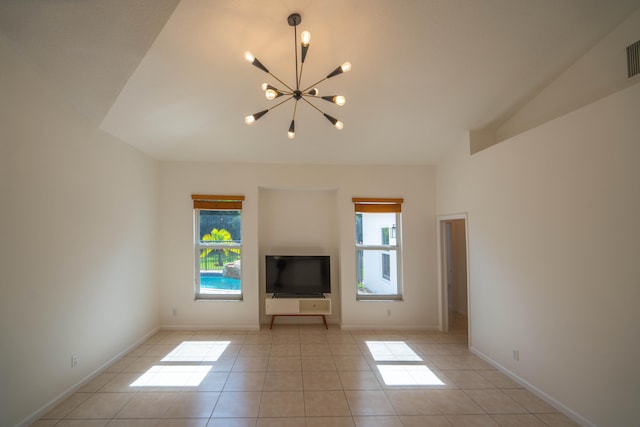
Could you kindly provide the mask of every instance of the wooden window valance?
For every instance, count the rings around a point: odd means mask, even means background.
[[[368,213],[400,213],[404,198],[353,198],[352,201],[354,202],[355,212]]]
[[[194,209],[226,210],[242,210],[242,201],[246,198],[243,196],[207,195],[195,194],[191,196],[194,203]]]

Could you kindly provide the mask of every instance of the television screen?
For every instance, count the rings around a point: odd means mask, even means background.
[[[268,293],[297,296],[316,296],[325,293],[331,293],[331,287],[330,256],[309,256],[277,255],[267,255],[265,261],[266,291]]]

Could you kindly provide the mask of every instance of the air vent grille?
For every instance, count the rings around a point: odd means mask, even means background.
[[[640,40],[626,47],[627,57],[628,77],[630,78],[640,74]]]

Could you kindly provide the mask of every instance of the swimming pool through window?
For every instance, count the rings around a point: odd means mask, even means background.
[[[196,299],[205,299],[242,300],[242,264],[241,260],[242,248],[242,224],[241,217],[243,196],[225,196],[193,195],[194,209],[194,225],[195,295]]]

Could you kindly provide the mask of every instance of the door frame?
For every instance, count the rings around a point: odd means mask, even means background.
[[[446,333],[449,329],[449,316],[447,282],[447,270],[445,228],[446,222],[453,220],[464,220],[465,231],[467,280],[467,312],[468,326],[469,346],[471,343],[471,310],[470,287],[469,239],[468,215],[465,211],[465,213],[445,215],[438,216],[437,221],[437,246],[438,268],[438,294],[439,302],[440,330]]]

